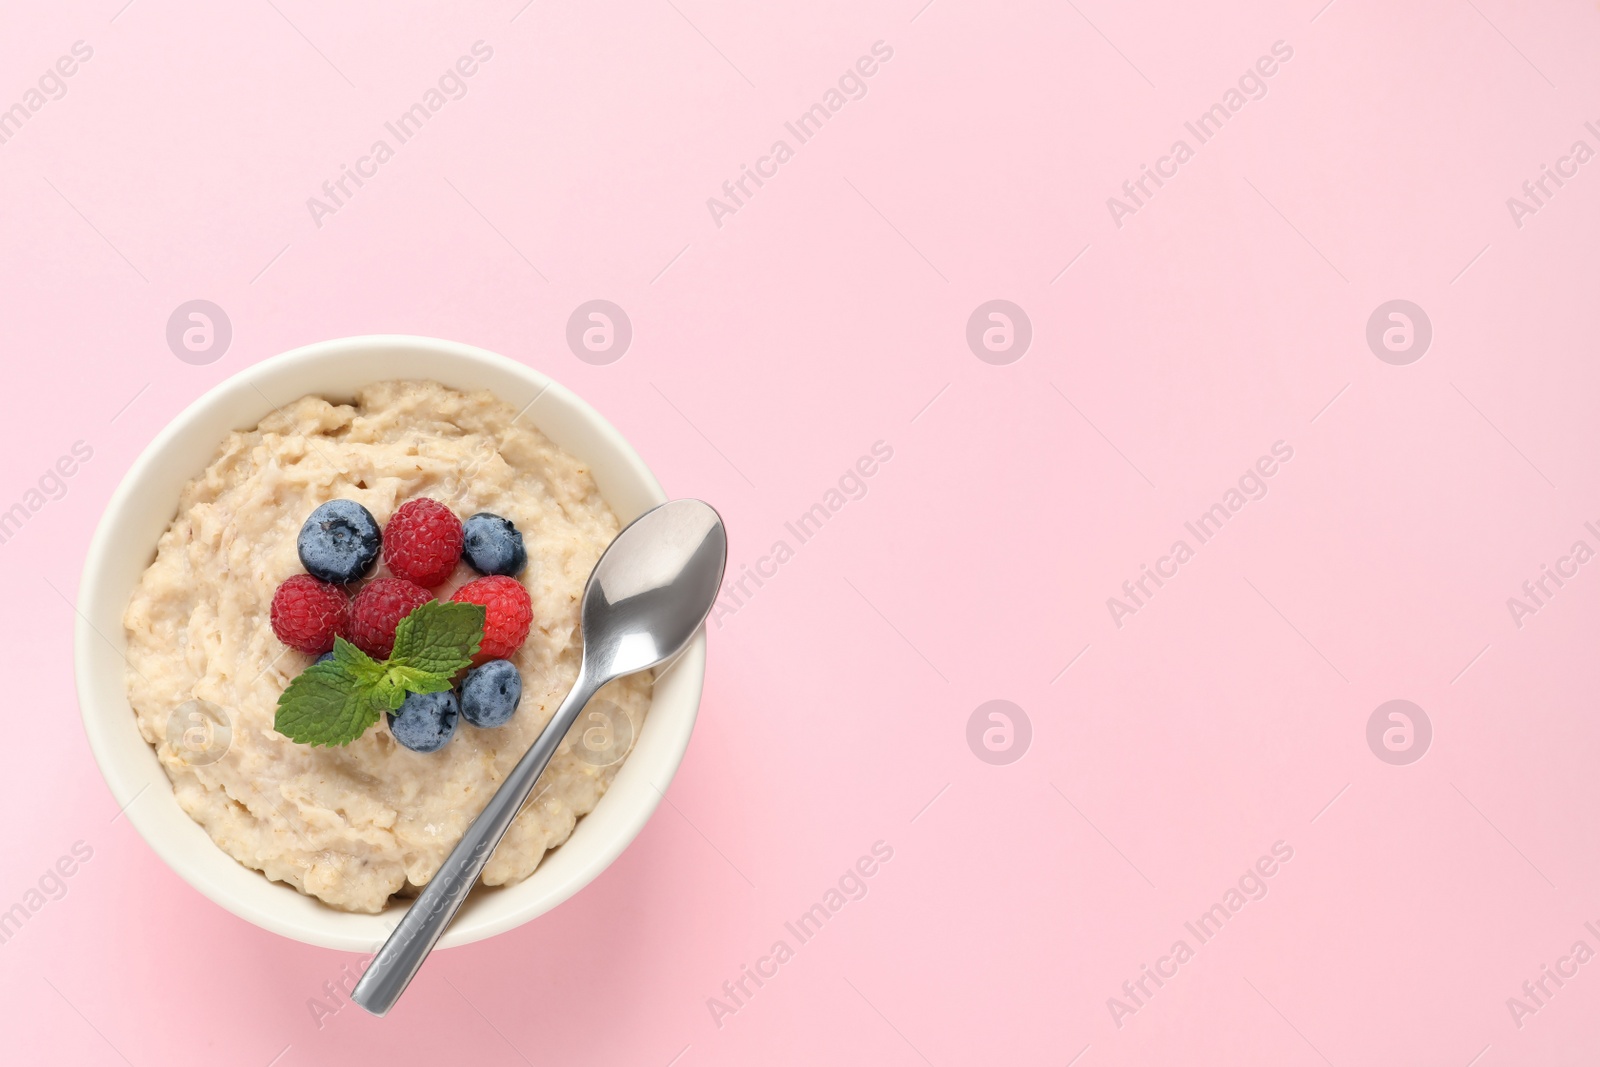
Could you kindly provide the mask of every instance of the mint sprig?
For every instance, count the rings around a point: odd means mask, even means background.
[[[391,657],[380,663],[341,637],[336,638],[332,659],[312,665],[294,679],[279,697],[274,729],[293,741],[314,746],[346,745],[362,735],[386,711],[398,710],[408,693],[441,692],[450,689],[454,675],[468,665],[481,646],[486,610],[481,604],[435,601],[419,605],[399,622]]]
[[[389,664],[411,668],[428,673],[449,677],[470,663],[471,657],[478,652],[484,633],[486,609],[480,604],[430,601],[413,610],[398,625]]]

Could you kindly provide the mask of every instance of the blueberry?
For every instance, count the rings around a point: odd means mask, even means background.
[[[333,659],[333,652],[329,651],[321,654],[316,658],[315,663],[321,663],[329,661]]]
[[[461,686],[460,706],[463,716],[475,726],[486,728],[498,727],[509,721],[519,704],[522,690],[522,681],[516,666],[504,658],[487,662],[469,672]]]
[[[454,691],[447,691],[422,694],[412,693],[408,694],[398,713],[388,713],[388,722],[391,733],[402,746],[420,753],[431,753],[443,747],[452,737],[456,729],[459,712],[459,704]]]
[[[463,556],[470,565],[481,574],[514,576],[520,574],[526,565],[527,557],[522,535],[511,521],[493,513],[481,512],[470,517],[464,524],[464,543]]]
[[[380,526],[366,508],[352,500],[336,498],[317,507],[302,526],[297,542],[300,560],[308,572],[318,579],[337,584],[353,583],[371,568],[381,549],[382,541]]]

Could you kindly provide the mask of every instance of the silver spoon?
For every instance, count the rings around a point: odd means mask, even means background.
[[[353,1001],[374,1015],[383,1016],[393,1007],[473,888],[484,865],[531,794],[541,774],[587,701],[608,681],[664,663],[683,649],[704,623],[720,587],[727,555],[725,528],[716,511],[702,501],[683,498],[657,506],[629,524],[604,552],[586,584],[581,611],[583,653],[576,682],[554,716],[464,835],[371,962],[352,994]]]

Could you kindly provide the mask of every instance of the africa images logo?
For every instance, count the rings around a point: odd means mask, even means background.
[[[1123,581],[1122,596],[1107,597],[1106,605],[1112,621],[1119,630],[1125,625],[1125,619],[1148,607],[1156,592],[1179,574],[1182,566],[1194,558],[1198,549],[1217,536],[1229,520],[1244,509],[1247,503],[1265,498],[1269,492],[1268,480],[1295,456],[1293,446],[1280,439],[1271,446],[1271,455],[1262,455],[1240,475],[1235,485],[1225,490],[1217,503],[1212,504],[1192,521],[1185,522],[1183,529],[1196,540],[1192,547],[1183,536],[1174,541],[1167,554],[1157,558],[1153,567],[1142,562],[1139,577]]]
[[[1122,1029],[1128,1019],[1147,1007],[1160,989],[1179,975],[1182,967],[1196,958],[1197,950],[1216,938],[1232,918],[1242,912],[1248,904],[1265,899],[1270,890],[1269,881],[1296,855],[1293,846],[1282,839],[1271,845],[1270,853],[1259,856],[1221,896],[1219,900],[1200,913],[1196,918],[1183,924],[1187,936],[1175,939],[1167,953],[1156,958],[1153,964],[1141,964],[1139,975],[1122,983],[1121,996],[1107,997],[1107,1009],[1117,1029]]]
[[[424,91],[419,101],[412,103],[393,120],[384,122],[384,128],[394,141],[392,146],[385,137],[376,138],[370,145],[367,153],[358,157],[352,167],[341,163],[338,176],[323,182],[321,189],[324,199],[314,195],[306,199],[311,221],[319,231],[323,226],[325,217],[335,215],[353,199],[357,191],[379,174],[380,167],[395,157],[398,148],[413,139],[431,119],[451,101],[463,99],[469,92],[468,80],[494,57],[494,49],[481,39],[471,44],[470,55],[463,54]]]
[[[833,116],[841,112],[849,101],[861,101],[868,93],[868,82],[894,55],[894,49],[881,39],[871,45],[870,54],[861,56],[839,76],[834,86],[825,90],[820,101],[814,103],[793,120],[784,122],[784,129],[794,142],[782,137],[775,139],[767,153],[756,158],[754,167],[741,163],[739,176],[724,182],[721,189],[722,197],[708,197],[706,203],[712,221],[718,230],[723,227],[725,217],[737,214],[766,182],[778,175],[781,167],[795,157],[796,149],[816,136]]]
[[[824,891],[819,899],[792,921],[787,921],[782,925],[787,936],[774,941],[766,954],[757,957],[753,966],[741,963],[737,977],[724,981],[719,996],[707,997],[706,1006],[718,1030],[723,1029],[727,1018],[737,1015],[767,983],[779,975],[783,966],[795,958],[798,949],[816,937],[828,922],[850,903],[864,900],[870,890],[870,881],[895,855],[893,846],[881,839],[872,844],[869,854],[863,854]]]
[[[1222,94],[1221,98],[1193,120],[1184,122],[1184,128],[1195,140],[1194,146],[1181,136],[1170,146],[1168,153],[1156,159],[1154,168],[1142,163],[1140,175],[1124,182],[1122,186],[1123,199],[1112,195],[1106,202],[1112,223],[1121,230],[1125,219],[1145,207],[1166,182],[1177,177],[1182,166],[1194,158],[1199,148],[1217,136],[1229,120],[1244,109],[1247,103],[1264,99],[1269,92],[1267,80],[1279,72],[1280,66],[1293,58],[1295,50],[1281,39],[1271,45],[1271,54],[1261,56]]]

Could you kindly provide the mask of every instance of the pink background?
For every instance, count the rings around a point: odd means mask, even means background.
[[[94,456],[0,548],[9,715],[0,797],[7,820],[0,908],[14,905],[79,840],[94,854],[0,951],[0,1025],[18,1062],[290,1065],[374,1060],[503,1064],[967,1063],[1578,1064],[1600,1053],[1600,962],[1590,962],[1519,1026],[1505,1002],[1600,924],[1595,703],[1600,564],[1589,563],[1519,629],[1505,603],[1600,521],[1594,308],[1600,161],[1590,162],[1519,228],[1505,202],[1600,123],[1600,6],[1587,0],[1242,0],[1224,5],[882,0],[733,5],[702,0],[363,4],[104,2],[17,6],[0,41],[0,108],[15,102],[80,39],[94,54],[0,151],[7,387],[0,508],[14,504],[79,439]],[[212,906],[165,869],[118,811],[89,754],[70,687],[72,595],[96,517],[135,455],[181,407],[239,368],[314,340],[374,332],[412,332],[481,344],[546,371],[588,398],[632,440],[672,493],[710,499],[730,521],[734,567],[752,565],[880,439],[894,458],[737,612],[718,620],[700,726],[666,803],[632,848],[587,891],[521,930],[435,957],[390,1019],[308,1006],[355,958],[278,939]],[[1105,604],[1279,440],[1294,450],[1267,486],[1119,629]],[[494,58],[320,228],[305,204],[480,39]],[[1278,42],[1294,50],[1252,101],[1119,228],[1107,205]],[[1115,1020],[1107,1002],[1176,940],[1279,840],[1294,857],[1134,1014]],[[894,858],[733,1016],[707,1007],[879,840]],[[626,309],[635,339],[617,363],[580,362],[564,341],[572,309],[600,297]],[[164,341],[172,309],[200,297],[227,311],[234,341],[215,363],[189,366]],[[964,340],[972,309],[997,298],[1025,309],[1034,337],[1020,361],[990,366]],[[1401,697],[1425,709],[1434,737],[1420,762],[1388,765],[1365,740],[1373,709]],[[1395,367],[1367,347],[1368,316],[1394,298],[1420,304],[1434,331],[1423,359]],[[973,709],[1000,698],[1024,709],[1032,744],[1009,766],[983,763],[966,742]],[[894,55],[807,145],[783,130],[880,40]],[[796,154],[719,228],[705,202],[781,137]]]

